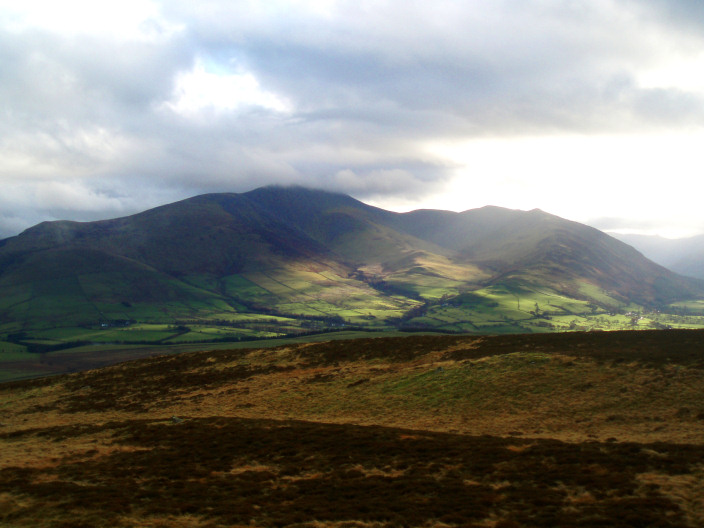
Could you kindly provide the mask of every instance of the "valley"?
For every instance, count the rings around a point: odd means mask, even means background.
[[[415,293],[386,295],[353,280],[300,271],[273,270],[228,277],[223,282],[229,291],[243,300],[241,308],[219,311],[211,306],[189,306],[176,302],[163,306],[129,306],[122,312],[101,312],[105,319],[97,319],[91,324],[83,320],[71,324],[64,316],[58,324],[48,317],[20,332],[7,332],[0,344],[0,380],[63,372],[105,364],[106,357],[116,361],[174,351],[252,345],[268,339],[273,344],[298,336],[309,340],[316,336],[321,339],[354,335],[393,335],[399,332],[428,333],[488,334],[631,330],[678,328],[704,328],[704,308],[695,303],[675,305],[669,310],[646,309],[634,304],[607,308],[592,301],[575,299],[546,288],[537,289],[514,281],[462,293],[456,282],[435,276],[426,281],[416,278],[411,282],[394,282],[395,288],[407,287]],[[72,361],[71,356],[94,356],[96,362]],[[5,329],[17,328],[10,323]]]

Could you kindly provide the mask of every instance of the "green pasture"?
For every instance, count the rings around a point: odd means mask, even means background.
[[[62,344],[63,342],[59,340],[47,339],[42,339],[30,338],[32,339],[27,339],[22,342],[28,345],[45,345],[49,346]]]
[[[1,368],[1,362],[0,365],[0,383],[37,376],[42,374],[40,373],[42,372],[32,373],[25,370],[21,370],[9,368]]]
[[[282,334],[275,332],[242,328],[232,329],[225,329],[221,327],[194,327],[188,332],[168,339],[168,344],[193,343],[211,341],[216,341],[222,339],[236,339],[241,340],[265,338],[275,337]]]
[[[535,288],[525,282],[509,281],[446,299],[430,306],[425,314],[407,321],[408,325],[435,329],[452,332],[487,333],[524,332],[580,331],[598,330],[603,331],[630,329],[679,328],[704,328],[704,316],[684,316],[677,313],[643,312],[641,307],[628,306],[612,312],[608,312],[587,301],[570,298],[542,288]]]
[[[94,340],[98,342],[126,342],[149,341],[158,341],[165,340],[177,334],[176,330],[169,330],[167,325],[145,325],[134,327],[108,329]]]
[[[96,273],[18,285],[0,285],[0,313],[7,320],[17,320],[21,311],[27,339],[33,338],[47,344],[58,344],[75,341],[108,342],[163,341],[174,337],[175,332],[159,330],[159,324],[173,324],[177,321],[210,324],[215,321],[227,322],[221,331],[246,338],[295,333],[326,325],[295,318],[340,316],[350,324],[381,327],[387,317],[399,317],[418,302],[397,296],[387,297],[365,284],[339,276],[330,270],[322,272],[291,269],[274,269],[234,275],[221,279],[205,276],[190,276],[182,281],[161,279],[160,287],[169,287],[174,293],[173,300],[158,303],[121,300],[116,291],[135,287],[134,279],[118,273]],[[254,313],[237,300],[246,299],[248,304],[260,305],[294,317],[281,317]],[[214,335],[209,331],[199,333],[191,331],[191,337],[186,334],[174,338],[180,341],[203,340]],[[15,325],[2,330],[9,333],[20,330]],[[134,323],[152,325],[145,328]],[[238,326],[235,331],[228,324]]]
[[[82,274],[76,278],[79,283],[82,290],[87,297],[109,300],[110,302],[118,304],[121,301],[119,291],[125,292],[129,290],[129,280],[122,272],[103,272],[99,273]]]
[[[157,321],[170,314],[165,313],[163,305],[148,304],[144,303],[134,304],[129,307],[125,307],[122,305],[109,305],[101,303],[95,307],[99,308],[100,317],[98,324],[104,322],[108,323],[112,321]]]
[[[298,302],[308,302],[323,299],[332,304],[343,299],[349,295],[358,295],[367,288],[350,280],[345,280],[330,274],[324,275],[314,272],[289,269],[274,269],[260,272],[253,272],[245,274],[246,278],[268,292],[282,299]]]
[[[0,341],[0,357],[2,361],[15,360],[20,360],[26,358],[28,354],[25,346],[20,345],[13,343],[4,341]]]
[[[56,328],[52,328],[37,330],[30,333],[33,337],[61,342],[74,341],[88,341],[92,340],[93,336],[101,334],[104,331],[96,327],[92,328],[78,327],[58,327]]]
[[[582,282],[578,284],[578,291],[580,296],[585,296],[590,298],[602,305],[617,308],[625,309],[629,306],[627,304],[610,296],[607,292],[598,287],[588,283]]]
[[[10,334],[24,332],[26,336],[10,338],[22,342],[49,345],[60,345],[79,341],[99,344],[124,343],[184,344],[229,339],[258,339],[343,327],[338,323],[325,322],[322,318],[338,315],[348,325],[376,330],[389,330],[389,318],[403,319],[405,325],[437,331],[489,334],[499,333],[667,328],[704,328],[704,301],[676,302],[665,312],[644,312],[641,307],[624,305],[598,288],[586,283],[575,285],[581,295],[597,302],[571,298],[530,282],[530,277],[514,278],[469,292],[469,284],[442,275],[460,276],[447,263],[439,262],[437,270],[412,263],[386,279],[393,294],[377,291],[365,283],[337,275],[333,270],[318,271],[293,268],[280,268],[251,271],[220,278],[204,275],[189,276],[182,280],[159,278],[156,285],[148,285],[149,274],[129,276],[116,272],[96,273],[16,284],[0,284],[0,320],[24,322],[0,324],[0,350]],[[144,292],[142,301],[126,301],[120,291],[133,292],[143,288],[169,292],[168,300],[157,303],[149,301],[149,291]],[[430,304],[421,316],[409,319],[405,316],[409,310],[422,305],[421,301],[401,295],[404,290],[408,296],[422,298]],[[23,346],[10,343],[9,354],[22,354]],[[280,316],[255,312],[260,309],[268,309]],[[176,329],[180,325],[187,325],[188,331]]]
[[[401,316],[407,309],[413,306],[416,302],[400,297],[386,297],[364,284],[336,276],[329,271],[324,273],[284,269],[277,269],[258,272],[250,272],[242,275],[251,284],[247,288],[251,291],[253,283],[260,297],[255,301],[261,301],[264,291],[272,300],[271,307],[282,313],[313,317],[339,316],[356,324],[375,319]]]
[[[677,302],[672,304],[667,308],[679,314],[684,316],[693,315],[704,315],[704,300],[692,300],[688,301]]]
[[[241,313],[234,312],[230,313],[224,313],[218,314],[212,319],[224,321],[226,327],[228,323],[234,325],[247,324],[258,324],[262,323],[269,324],[279,323],[284,324],[290,324],[296,321],[296,320],[289,317],[265,314],[253,313]],[[193,324],[198,324],[199,321],[206,321],[209,319],[205,318],[196,317],[192,319]]]
[[[107,321],[128,320],[157,322],[166,319],[180,318],[191,315],[206,317],[212,314],[234,311],[232,304],[216,291],[209,291],[205,288],[208,284],[191,284],[175,279],[166,279],[148,274],[144,276],[129,276],[116,272],[104,272],[70,276],[29,282],[16,285],[0,284],[0,316],[7,320],[22,320],[27,328],[34,329],[51,328],[57,326],[82,326],[96,324]],[[152,298],[171,299],[166,301],[155,302]]]
[[[9,321],[5,322],[0,322],[0,340],[2,339],[2,335],[5,335],[22,331],[23,326],[21,322],[17,321]]]
[[[392,285],[397,289],[404,290],[428,300],[436,300],[440,299],[444,296],[453,296],[459,294],[461,289],[465,284],[462,282],[421,271],[416,271],[413,267],[411,270],[393,275],[387,282]]]
[[[221,290],[221,280],[211,275],[189,275],[182,278],[182,281],[201,290],[204,290],[208,292],[216,292]]]
[[[336,315],[338,309],[332,305],[322,302],[313,301],[306,303],[296,302],[276,304],[277,309],[284,313],[298,315],[321,317]]]
[[[222,279],[223,288],[226,295],[247,300],[247,301],[259,303],[268,302],[276,302],[277,298],[276,294],[260,284],[257,278],[266,284],[270,284],[274,281],[267,280],[266,276],[258,272],[229,276]]]
[[[32,292],[31,287],[27,284],[4,284],[0,286],[0,313],[5,312],[10,312],[25,311],[32,297]]]
[[[159,341],[170,337],[178,333],[170,324],[149,324],[145,323],[126,327],[103,327],[83,328],[69,327],[38,330],[31,333],[32,337],[36,338],[33,342],[40,340],[45,344],[56,344],[77,341],[88,341],[98,343],[141,341]]]

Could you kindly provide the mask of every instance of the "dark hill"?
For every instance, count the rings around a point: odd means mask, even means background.
[[[269,214],[288,225],[296,227],[334,252],[341,258],[352,261],[357,265],[375,264],[386,259],[393,260],[400,254],[405,254],[419,250],[442,254],[452,253],[434,243],[431,238],[418,236],[407,230],[397,228],[399,219],[402,215],[367,205],[346,195],[297,187],[263,187],[241,195]]]
[[[278,220],[239,194],[215,194],[201,196],[149,210],[132,216],[111,220],[84,223],[60,221],[42,223],[7,241],[2,254],[15,256],[58,248],[90,248],[107,254],[129,258],[174,276],[196,273],[227,275],[249,267],[278,265],[280,261],[289,261],[326,259],[328,251],[302,232]]]

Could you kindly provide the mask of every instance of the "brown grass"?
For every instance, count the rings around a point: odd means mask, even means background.
[[[498,526],[704,526],[704,364],[700,351],[704,333],[687,331],[471,338],[452,336],[375,339],[290,346],[273,349],[196,353],[143,360],[68,376],[0,385],[0,526],[178,526],[189,527],[250,526]]]

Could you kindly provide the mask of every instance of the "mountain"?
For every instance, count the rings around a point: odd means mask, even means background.
[[[704,283],[678,275],[650,261],[629,246],[597,230],[538,210],[520,211],[489,207],[459,213],[429,210],[398,214],[370,206],[345,195],[297,187],[267,187],[240,194],[228,193],[202,195],[123,218],[94,222],[44,222],[0,243],[0,339],[32,346],[59,345],[68,338],[58,328],[73,328],[76,341],[139,340],[139,328],[144,332],[159,332],[159,342],[271,336],[346,324],[382,329],[402,325],[453,331],[529,331],[547,328],[575,327],[574,315],[640,307],[663,307],[673,302],[704,298]],[[130,326],[132,333],[94,332],[95,325],[113,327],[119,324]],[[554,322],[537,321],[552,309]]]
[[[628,234],[613,234],[614,237],[638,249],[648,258],[680,274],[704,280],[704,235],[678,239],[669,239],[657,236],[652,236]]]
[[[593,228],[557,217],[536,209],[527,212],[491,207],[485,207],[453,215],[446,212],[416,211],[403,217],[404,230],[433,240],[447,248],[454,248],[463,257],[483,267],[492,269],[503,279],[510,277],[529,277],[540,283],[550,284],[566,294],[578,294],[575,283],[587,282],[613,294],[619,299],[648,304],[666,303],[679,298],[688,298],[693,283],[674,274],[646,259],[631,247]]]

